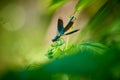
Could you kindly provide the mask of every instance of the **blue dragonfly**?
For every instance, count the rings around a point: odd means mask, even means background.
[[[78,29],[74,30],[70,32],[66,33],[65,32],[69,30],[72,26],[74,22],[73,23],[74,16],[72,16],[69,21],[65,27],[63,27],[63,20],[62,19],[58,19],[58,23],[57,26],[58,32],[56,36],[52,39],[52,42],[54,42],[58,41],[61,37],[61,36],[65,35],[69,35],[78,31],[80,30]]]

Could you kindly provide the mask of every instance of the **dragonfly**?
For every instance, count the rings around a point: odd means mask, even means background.
[[[58,41],[61,37],[61,36],[65,35],[69,35],[74,33],[80,30],[81,29],[77,29],[67,33],[65,32],[67,31],[71,28],[74,23],[73,18],[74,20],[74,16],[72,16],[65,27],[63,25],[63,20],[59,18],[58,20],[57,27],[58,32],[56,36],[52,39],[52,42],[54,42]]]

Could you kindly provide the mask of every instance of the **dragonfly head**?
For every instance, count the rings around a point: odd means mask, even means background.
[[[58,40],[61,36],[62,35],[56,35],[52,40],[52,42],[54,42]]]
[[[53,40],[52,38],[52,42],[54,42],[58,40],[54,38]]]

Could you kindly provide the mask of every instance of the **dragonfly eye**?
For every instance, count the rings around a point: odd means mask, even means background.
[[[56,40],[57,39],[52,39],[52,42],[55,42]]]

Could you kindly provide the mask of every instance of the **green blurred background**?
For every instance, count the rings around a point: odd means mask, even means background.
[[[0,80],[56,80],[120,80],[120,0],[1,0],[0,3]],[[53,55],[55,58],[50,59],[45,55],[50,47],[52,38],[56,35],[57,31],[57,22],[58,18],[62,18],[65,26],[72,15],[76,17],[73,27],[75,29],[80,29],[80,31],[76,33],[69,36],[65,36],[63,37],[65,41],[68,41],[68,48],[63,50],[59,49],[56,50]],[[69,37],[69,42],[68,40]]]

